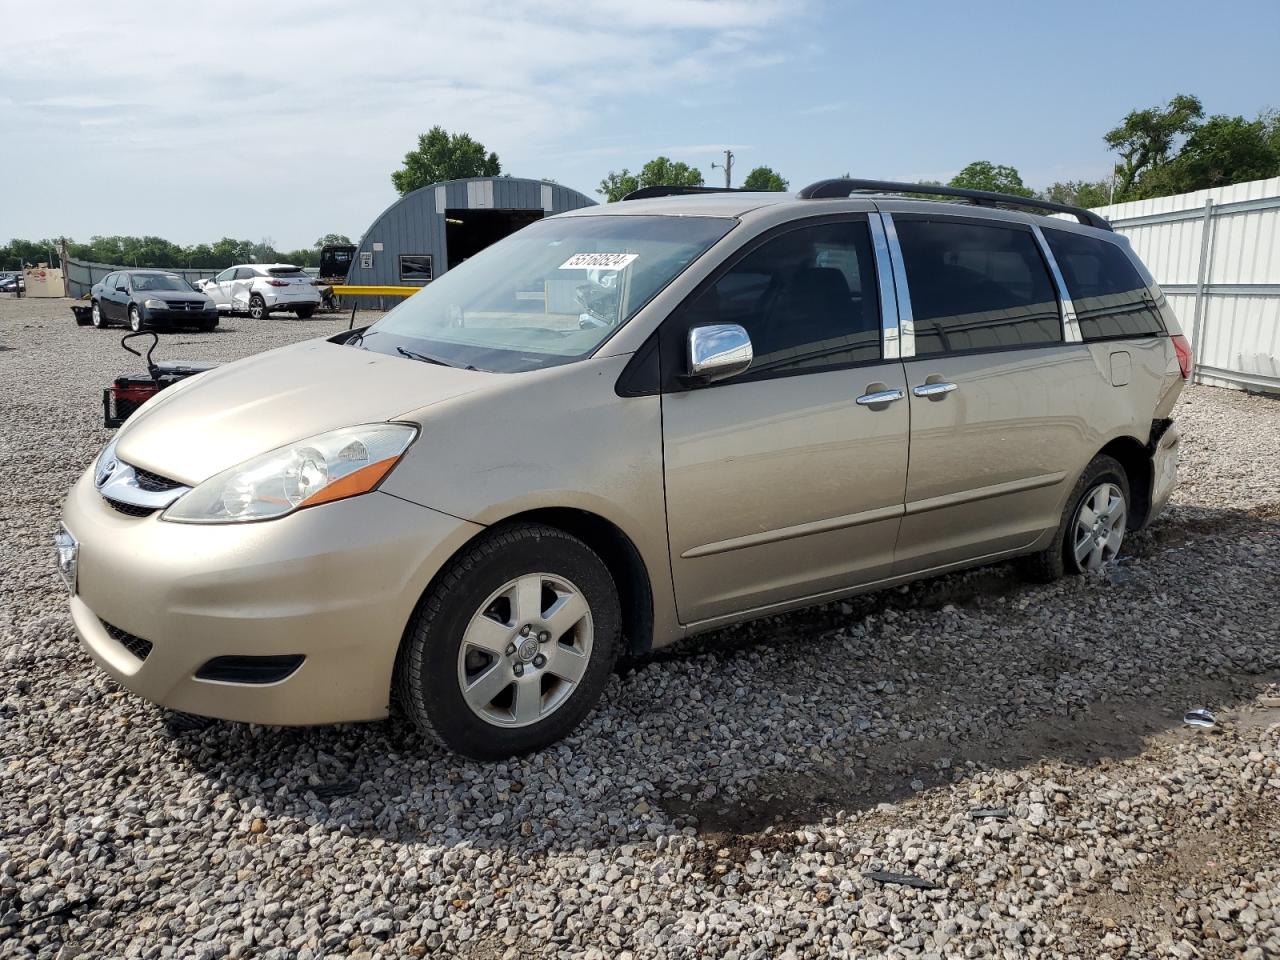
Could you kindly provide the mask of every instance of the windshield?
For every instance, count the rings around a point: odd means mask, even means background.
[[[366,330],[353,344],[388,354],[423,357],[449,365],[501,372],[517,372],[560,364],[585,357],[737,223],[725,218],[623,215],[553,218],[527,226],[445,273]]]
[[[192,289],[188,283],[176,275],[158,274],[131,274],[132,289],[136,291],[186,291]]]

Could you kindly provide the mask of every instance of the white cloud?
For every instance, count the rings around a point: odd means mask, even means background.
[[[67,1],[39,32],[7,45],[0,66],[0,112],[9,145],[0,154],[0,182],[28,182],[56,171],[69,188],[66,204],[7,210],[12,229],[46,232],[129,232],[134,222],[183,240],[266,234],[297,244],[326,222],[357,233],[391,197],[388,174],[419,133],[435,124],[471,133],[503,156],[542,165],[528,175],[556,176],[555,158],[601,144],[601,117],[626,117],[626,106],[644,98],[696,96],[779,60],[769,30],[795,15],[797,3],[774,0],[503,0],[490,3],[268,4],[238,0],[207,6]],[[153,206],[112,213],[94,205],[107,182]],[[601,166],[644,162],[628,145],[645,142],[644,131],[632,131]],[[89,223],[32,223],[36,213]],[[184,198],[219,198],[219,202],[182,208]],[[696,148],[717,153],[725,144],[705,144]]]

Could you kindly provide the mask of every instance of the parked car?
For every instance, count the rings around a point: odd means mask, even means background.
[[[1089,211],[996,194],[846,179],[820,182],[792,195],[725,192],[643,199],[574,211],[529,225],[456,267],[372,325],[228,364],[171,386],[133,416],[68,495],[58,551],[79,636],[98,664],[127,689],[184,713],[276,725],[381,719],[395,698],[414,724],[461,754],[492,759],[542,747],[573,731],[600,697],[615,659],[727,624],[1013,557],[1036,579],[1101,570],[1164,506],[1174,484],[1180,434],[1170,417],[1190,370],[1190,350],[1163,295],[1124,239]],[[896,196],[938,191],[967,205]]]
[[[22,274],[0,274],[0,293],[17,293],[25,291],[25,280]]]
[[[179,275],[161,270],[127,270],[109,274],[91,287],[91,324],[100,329],[123,323],[136,332],[146,329],[170,329],[185,327],[209,331],[218,326],[218,316],[212,300]]]
[[[300,318],[309,318],[320,304],[321,294],[315,280],[299,267],[285,264],[254,264],[229,267],[213,278],[199,281],[200,288],[212,298],[220,311],[247,313],[254,319],[261,319],[274,311],[290,311]]]

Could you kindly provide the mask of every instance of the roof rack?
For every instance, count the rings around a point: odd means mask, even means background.
[[[799,199],[819,199],[846,198],[854,192],[862,192],[934,195],[962,199],[976,205],[991,207],[1002,206],[1026,208],[1031,210],[1070,214],[1083,224],[1106,230],[1112,230],[1110,223],[1099,215],[1085,209],[1055,202],[1000,193],[937,185],[847,178],[837,178],[818,181],[803,188],[797,195]]]
[[[624,201],[644,199],[668,196],[733,192],[741,192],[738,188],[699,186],[665,185],[654,185],[656,186],[642,187],[622,197]]]

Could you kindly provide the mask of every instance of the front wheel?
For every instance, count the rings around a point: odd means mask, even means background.
[[[1096,572],[1118,555],[1125,535],[1128,519],[1129,486],[1127,475],[1122,465],[1111,456],[1099,455],[1089,463],[1069,497],[1055,537],[1044,551],[1022,559],[1023,572],[1034,581],[1049,582],[1069,573]]]
[[[268,312],[264,299],[259,294],[255,294],[250,297],[249,304],[249,316],[253,319],[260,320],[267,316]]]
[[[453,560],[420,601],[404,637],[395,670],[400,703],[418,729],[457,753],[481,760],[499,759],[542,748],[566,736],[585,718],[598,701],[617,655],[621,620],[616,586],[605,564],[585,543],[556,528],[522,523],[486,534]]]
[[[130,329],[134,332],[139,332],[143,330],[144,326],[138,307],[132,304],[129,309],[129,323]]]
[[[103,329],[107,326],[106,321],[102,314],[99,302],[95,301],[92,303],[91,316],[91,322],[93,327],[97,329]]]

